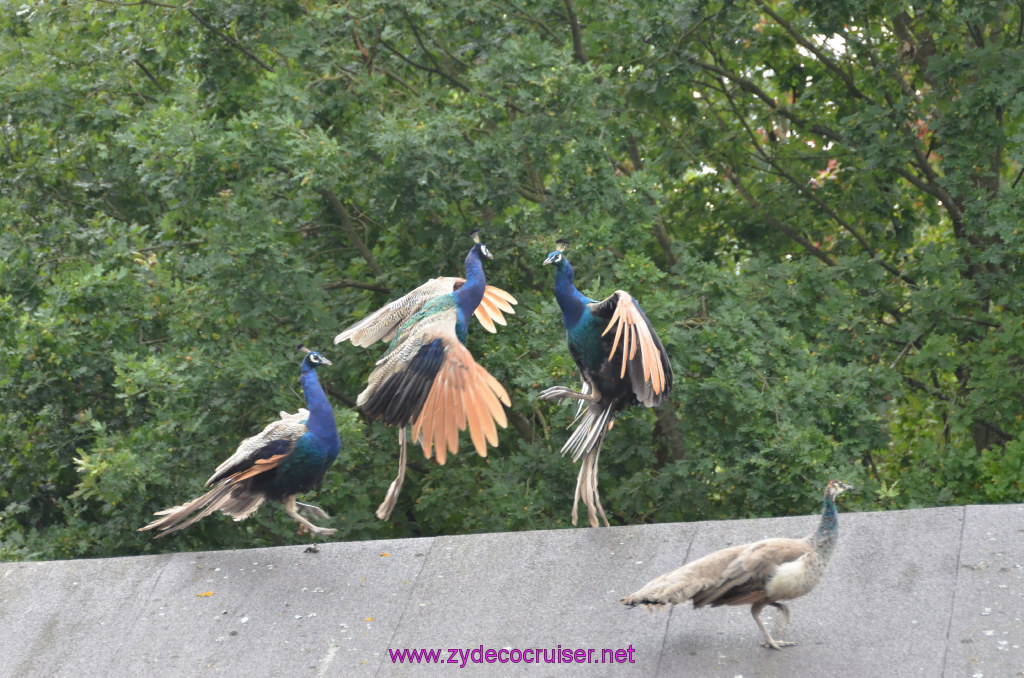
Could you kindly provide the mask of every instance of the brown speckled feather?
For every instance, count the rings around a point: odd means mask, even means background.
[[[767,582],[774,574],[779,565],[799,559],[811,550],[809,539],[772,538],[747,545],[720,571],[716,581],[709,581],[702,591],[692,596],[694,607],[747,604],[751,604],[765,598],[764,590]]]
[[[338,344],[349,339],[356,346],[367,347],[378,341],[391,341],[400,327],[428,301],[440,295],[450,293],[465,284],[465,279],[457,277],[439,277],[430,280],[403,296],[391,302],[348,328],[336,336],[334,343]],[[515,314],[512,305],[518,303],[513,296],[501,289],[486,285],[483,300],[473,313],[484,329],[492,333],[496,332],[495,324],[507,325],[503,313]]]

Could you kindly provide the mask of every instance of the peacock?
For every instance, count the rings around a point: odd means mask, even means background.
[[[295,496],[311,490],[319,484],[340,451],[340,440],[333,412],[317,376],[316,368],[332,363],[319,353],[300,346],[305,355],[302,361],[300,381],[307,406],[294,414],[280,412],[280,419],[269,424],[258,434],[243,441],[232,456],[219,465],[206,484],[214,488],[198,498],[176,507],[157,512],[161,517],[139,530],[160,529],[159,538],[184,528],[218,510],[241,521],[253,514],[266,499],[282,503],[286,513],[310,532],[317,535],[331,535],[336,529],[317,526],[298,513],[300,509],[319,519],[329,519],[328,515],[319,507],[298,502]]]
[[[579,393],[563,386],[551,387],[539,394],[539,398],[561,401],[567,398],[579,400],[578,425],[561,450],[563,455],[571,452],[574,463],[582,458],[572,510],[572,524],[577,525],[577,508],[581,497],[587,508],[590,526],[599,527],[597,513],[609,525],[598,492],[598,460],[604,437],[613,424],[615,415],[629,405],[658,406],[666,397],[672,388],[673,374],[666,350],[639,304],[629,293],[619,290],[600,302],[584,296],[574,285],[574,270],[563,253],[569,244],[564,240],[557,240],[557,249],[549,254],[543,263],[555,268],[555,296],[561,309],[570,353],[581,373],[582,387]]]
[[[467,429],[477,454],[486,457],[488,445],[498,445],[497,426],[508,426],[503,406],[510,406],[509,397],[502,384],[477,363],[465,345],[471,314],[490,332],[496,332],[495,323],[506,325],[502,312],[514,314],[515,297],[486,283],[482,259],[492,257],[476,229],[471,234],[474,244],[465,259],[465,278],[447,277],[434,278],[400,298],[393,301],[336,336],[335,345],[349,339],[355,346],[368,347],[380,339],[391,343],[368,378],[368,385],[356,401],[368,418],[399,428],[399,470],[375,516],[384,521],[390,517],[404,481],[407,458],[407,426],[411,426],[411,438],[420,444],[428,460],[436,453],[437,463],[445,464],[448,453],[457,454],[459,431]]]
[[[774,640],[759,616],[768,604],[781,610],[788,623],[790,616],[788,607],[779,601],[795,599],[812,591],[824,575],[837,543],[838,535],[836,498],[853,487],[841,481],[831,480],[825,488],[823,513],[817,531],[801,539],[773,538],[722,549],[656,578],[635,593],[620,600],[622,604],[632,607],[637,605],[658,606],[682,604],[691,599],[694,607],[750,604],[752,616],[765,637],[764,647],[779,649],[796,643]]]

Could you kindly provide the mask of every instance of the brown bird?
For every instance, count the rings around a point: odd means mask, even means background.
[[[774,640],[760,618],[763,608],[770,605],[780,609],[789,622],[789,608],[779,601],[795,599],[812,591],[824,574],[836,545],[838,537],[836,498],[852,486],[834,479],[825,487],[823,512],[817,531],[802,539],[772,538],[719,550],[654,579],[634,594],[620,600],[622,604],[632,607],[637,605],[658,606],[682,604],[691,599],[694,607],[750,604],[752,614],[766,640],[763,646],[776,649],[797,644],[792,642]]]

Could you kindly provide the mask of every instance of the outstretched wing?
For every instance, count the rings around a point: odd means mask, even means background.
[[[309,413],[304,407],[295,413],[280,412],[280,419],[269,424],[258,434],[242,441],[234,454],[218,466],[206,485],[209,486],[224,478],[252,467],[257,461],[268,457],[267,448],[273,443],[280,441],[293,444],[308,431],[306,424]]]
[[[337,335],[334,341],[336,345],[350,339],[355,346],[367,347],[380,340],[391,341],[405,322],[422,309],[427,302],[439,296],[453,292],[465,283],[465,279],[456,277],[440,277],[432,279],[400,298],[393,301]],[[506,325],[502,312],[514,314],[513,304],[518,304],[514,297],[503,290],[490,286],[486,286],[483,299],[474,313],[481,325],[489,332],[496,332],[495,323]]]
[[[589,304],[590,312],[596,317],[609,320],[602,337],[614,331],[614,337],[608,358],[610,362],[615,360],[617,351],[621,351],[620,357],[621,365],[619,377],[624,378],[629,371],[633,391],[639,402],[649,407],[659,404],[671,389],[673,376],[667,352],[640,306],[626,291],[618,290],[603,301]]]
[[[504,326],[507,324],[502,312],[516,314],[512,306],[518,303],[512,295],[502,289],[487,285],[485,288],[483,298],[473,313],[484,329],[492,333],[497,332],[494,323]]]
[[[486,457],[487,445],[497,446],[497,426],[508,426],[503,406],[511,406],[508,394],[498,381],[474,360],[469,351],[456,337],[457,310],[453,299],[447,307],[428,314],[415,323],[404,327],[399,340],[377,364],[357,402],[366,415],[394,426],[412,425],[413,438],[420,443],[428,459],[436,451],[438,463],[444,464],[448,452],[457,453],[459,431],[468,429],[476,451]]]

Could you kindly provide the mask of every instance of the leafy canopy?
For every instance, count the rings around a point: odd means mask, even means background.
[[[3,3],[0,22],[0,335],[0,558],[61,558],[303,542],[288,519],[270,507],[243,524],[210,517],[170,540],[135,532],[154,511],[195,497],[212,468],[279,411],[299,406],[297,342],[326,352],[336,365],[320,372],[336,411],[344,450],[316,496],[344,540],[567,526],[576,468],[558,455],[574,410],[534,400],[540,389],[576,380],[543,260],[558,236],[567,238],[580,289],[599,300],[621,287],[639,298],[672,356],[678,384],[668,405],[621,416],[605,445],[600,485],[614,523],[810,513],[827,478],[841,477],[864,490],[851,504],[863,509],[1020,500],[1024,487],[1024,300],[1022,10],[1020,3],[928,2],[919,5],[873,0],[598,2],[579,0],[234,3]],[[496,336],[471,329],[468,346],[513,395],[509,427],[487,460],[464,451],[442,468],[416,457],[392,521],[372,518],[397,464],[396,433],[363,420],[352,406],[379,351],[329,345],[338,330],[432,276],[459,274],[472,227],[486,229],[489,280],[519,297],[518,313]]]

